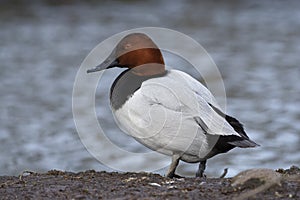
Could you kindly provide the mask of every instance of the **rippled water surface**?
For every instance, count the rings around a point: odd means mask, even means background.
[[[206,49],[217,65],[223,77],[227,94],[227,112],[243,122],[249,136],[262,146],[255,149],[236,149],[225,155],[216,156],[208,161],[207,175],[218,176],[224,168],[229,167],[229,175],[233,175],[242,170],[255,167],[283,168],[300,164],[300,86],[299,82],[300,76],[300,3],[296,1],[241,1],[206,3],[195,1],[127,1],[76,3],[69,1],[37,1],[31,4],[20,2],[16,5],[5,1],[0,6],[0,43],[1,47],[0,56],[1,61],[0,80],[1,101],[0,130],[0,175],[15,175],[26,169],[41,171],[56,169],[77,171],[90,169],[103,170],[113,170],[99,163],[85,148],[80,140],[75,127],[72,114],[72,91],[76,74],[82,61],[97,44],[114,34],[133,28],[148,26],[164,27],[179,31],[192,37]],[[149,152],[145,148],[121,132],[114,122],[108,103],[108,91],[113,79],[122,71],[113,70],[105,73],[97,90],[96,98],[98,119],[111,140],[125,150],[136,152]],[[121,166],[142,165],[146,167],[160,160],[145,162],[139,160],[121,158],[111,155],[110,146],[100,147],[102,155],[109,155],[107,158]],[[198,165],[181,163],[179,170],[182,175],[193,175]],[[94,145],[102,144],[95,138]],[[163,174],[165,170],[157,171]],[[172,59],[166,62],[172,63]],[[190,73],[194,71],[184,70]]]

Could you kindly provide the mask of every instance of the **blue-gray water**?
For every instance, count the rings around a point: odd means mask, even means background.
[[[90,155],[80,141],[74,125],[72,113],[72,90],[75,77],[81,63],[88,53],[99,43],[111,35],[128,29],[147,26],[165,27],[185,33],[200,43],[212,57],[222,74],[227,94],[227,112],[241,120],[244,124],[248,135],[262,146],[255,149],[236,149],[225,155],[216,156],[208,161],[207,175],[218,176],[225,167],[229,167],[229,175],[233,175],[242,170],[255,167],[283,168],[300,164],[300,86],[298,82],[300,78],[300,3],[296,1],[240,1],[205,3],[194,1],[142,1],[109,1],[84,3],[73,3],[66,1],[62,4],[49,3],[52,1],[37,1],[33,4],[22,3],[16,6],[4,0],[0,5],[0,57],[1,61],[0,80],[0,111],[0,175],[15,175],[26,169],[40,172],[55,169],[78,171],[90,169],[103,170],[112,170],[102,165]],[[114,124],[109,109],[97,113],[100,123],[108,124],[112,139],[130,145],[127,149],[143,149],[139,145],[121,133]],[[198,166],[181,163],[179,170],[182,175],[192,175]],[[107,73],[107,80],[112,81],[119,72]],[[128,160],[128,164],[121,161],[120,165],[135,165],[135,160]],[[108,103],[107,94],[96,100]],[[111,150],[103,147],[103,154]],[[111,157],[113,161],[118,162],[118,158]],[[111,85],[106,84],[107,91]]]

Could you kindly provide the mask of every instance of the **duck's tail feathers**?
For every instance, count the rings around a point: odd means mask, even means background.
[[[228,143],[237,147],[244,148],[251,148],[255,147],[260,146],[260,145],[249,139],[244,139],[240,138],[243,140],[236,140],[228,142]]]

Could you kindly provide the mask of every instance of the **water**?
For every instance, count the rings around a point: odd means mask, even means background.
[[[37,1],[32,4],[21,3],[14,5],[7,1],[0,5],[0,39],[1,50],[0,91],[1,112],[0,119],[0,175],[16,175],[26,169],[42,172],[52,169],[77,171],[90,169],[103,170],[113,170],[99,163],[85,148],[81,142],[74,125],[72,113],[72,90],[75,77],[81,63],[88,53],[99,43],[113,34],[132,28],[148,26],[166,27],[185,33],[193,38],[206,48],[221,71],[227,92],[227,112],[244,123],[248,135],[262,146],[255,149],[236,149],[227,154],[214,157],[208,161],[207,174],[213,176],[219,175],[225,167],[229,167],[229,175],[234,175],[244,169],[255,167],[283,168],[300,164],[300,124],[300,87],[298,83],[300,75],[300,36],[300,4],[296,1],[273,2],[247,1],[240,1],[209,3],[203,3],[196,1],[166,1],[162,2],[152,1],[141,2],[129,1],[77,3],[64,2],[63,4]],[[123,148],[132,151],[148,151],[120,131],[115,125],[108,107],[107,92],[111,83],[121,70],[113,70],[105,73],[105,84],[98,87],[96,100],[102,104],[97,107],[98,120],[111,133],[109,137]],[[194,175],[197,165],[180,163],[179,173],[190,176]],[[124,166],[141,164],[140,160],[128,160],[111,156],[112,161]],[[110,152],[109,146],[102,149],[104,155]],[[142,164],[151,166],[151,162]],[[157,172],[164,174],[163,170]]]

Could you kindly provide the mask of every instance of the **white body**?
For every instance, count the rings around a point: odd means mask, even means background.
[[[167,155],[172,155],[177,154],[181,155],[181,160],[188,162],[198,162],[204,159],[211,150],[217,141],[219,135],[235,135],[239,136],[225,119],[215,112],[209,104],[219,109],[215,99],[206,87],[186,73],[176,70],[169,70],[167,75],[162,77],[154,78],[144,81],[141,86],[125,103],[121,108],[113,112],[116,120],[121,129],[133,137],[138,141],[151,149]],[[207,134],[194,118],[199,116],[208,128]]]

